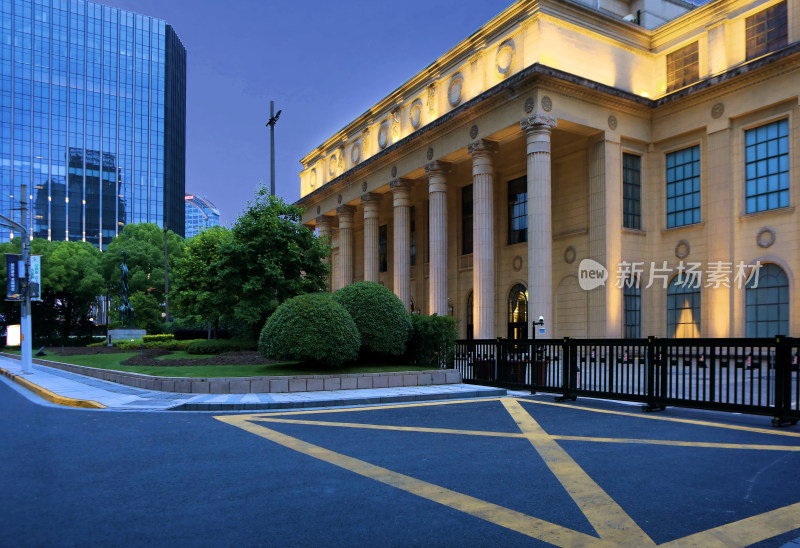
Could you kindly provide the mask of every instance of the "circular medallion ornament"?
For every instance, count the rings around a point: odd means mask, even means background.
[[[432,160],[434,152],[433,148],[428,147],[427,153],[426,156],[429,161]]]
[[[309,178],[309,185],[311,189],[314,189],[316,185],[317,176],[316,169],[312,169]]]
[[[396,166],[393,166],[391,169],[391,175],[393,178],[397,176],[397,171],[398,171]]]
[[[523,261],[523,260],[521,256],[515,256],[512,262],[512,267],[514,271],[518,272],[522,269]]]
[[[711,112],[712,118],[717,119],[721,117],[724,113],[724,108],[725,110],[724,104],[720,102],[713,105]]]
[[[383,123],[380,127],[378,131],[378,143],[380,148],[383,149],[387,146],[388,143],[389,127],[387,123]]]
[[[368,187],[367,181],[364,181],[362,184],[362,192],[366,192]]]
[[[552,101],[548,96],[544,96],[541,100],[541,106],[544,111],[549,112],[551,111],[552,107]]]
[[[463,76],[459,73],[458,73],[452,77],[448,86],[448,100],[451,106],[455,107],[461,102],[462,96],[463,80]]]
[[[533,98],[529,97],[530,98],[527,98],[525,102],[524,107],[525,112],[529,114],[533,111],[535,106],[535,102]]]
[[[757,237],[757,244],[763,248],[767,248],[771,246],[775,243],[776,239],[776,233],[774,229],[770,227],[764,227],[759,230]]]
[[[613,114],[609,116],[607,121],[608,125],[611,130],[616,130],[618,123],[616,118]]]
[[[361,157],[361,143],[357,142],[352,145],[351,151],[351,160],[353,165],[359,164]]]
[[[337,198],[338,205],[339,204],[343,203],[342,202],[342,196],[340,193]]]
[[[573,264],[576,259],[576,249],[572,246],[568,246],[564,252],[564,259],[567,264]]]
[[[688,241],[684,240],[680,240],[676,246],[674,252],[676,257],[680,259],[686,258],[690,253],[690,245]]]
[[[496,58],[496,69],[501,75],[505,76],[510,72],[513,62],[515,48],[513,40],[509,39],[500,44],[497,51]]]
[[[420,125],[421,120],[422,104],[421,100],[418,99],[412,103],[409,115],[409,121],[411,125],[416,130]]]
[[[328,171],[330,176],[334,177],[336,172],[337,162],[336,155],[334,154],[329,158],[328,167]]]
[[[318,205],[316,209],[317,215],[319,215],[321,211],[321,207],[319,206]]]
[[[471,139],[475,139],[477,137],[478,133],[478,127],[477,125],[473,125],[470,129],[470,137]]]

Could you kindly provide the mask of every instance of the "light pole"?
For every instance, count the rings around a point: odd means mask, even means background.
[[[538,320],[539,321],[532,321],[532,338],[535,339],[536,337],[536,330],[537,326],[544,326],[544,320],[543,316],[540,316]]]
[[[275,161],[274,144],[275,140],[274,135],[274,127],[282,111],[280,109],[275,115],[274,110],[274,101],[270,101],[270,118],[266,125],[270,128],[270,195],[274,197],[275,195]]]
[[[22,267],[19,273],[21,280],[21,291],[24,298],[20,301],[21,309],[21,351],[22,371],[26,374],[32,374],[32,334],[31,323],[30,278],[30,259],[29,248],[30,220],[28,216],[28,204],[27,185],[22,184],[21,188],[20,207],[22,225],[3,215],[0,215],[0,224],[8,226],[21,233],[22,237]]]

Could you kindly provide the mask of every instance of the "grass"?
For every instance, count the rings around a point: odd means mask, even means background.
[[[190,366],[126,366],[121,363],[127,359],[138,354],[138,352],[60,356],[49,354],[42,359],[96,368],[166,377],[199,377],[203,378],[226,377],[288,376],[297,375],[340,374],[371,373],[428,370],[432,367],[403,365],[363,364],[348,365],[337,368],[314,368],[298,362],[282,362],[264,365],[216,365]],[[208,355],[192,355],[182,351],[177,351],[159,358],[178,359],[212,357]],[[4,350],[5,352],[18,354],[19,352]]]

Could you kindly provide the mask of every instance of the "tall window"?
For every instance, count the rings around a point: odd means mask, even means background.
[[[700,153],[699,146],[693,146],[682,150],[667,154],[667,227],[669,228],[693,224],[700,222]]]
[[[623,226],[626,228],[641,229],[641,157],[633,154],[623,153]]]
[[[410,221],[410,266],[416,266],[416,214],[415,206],[411,206],[409,209]]]
[[[527,211],[527,177],[522,177],[508,182],[508,244],[514,244],[527,241],[527,230],[528,226]]]
[[[789,206],[789,185],[788,120],[784,119],[749,130],[745,132],[746,190],[746,211],[750,213]]]
[[[788,44],[787,3],[785,0],[745,19],[746,37],[746,58],[749,60],[776,50]]]
[[[626,279],[623,293],[624,301],[624,319],[625,329],[624,334],[625,338],[641,338],[641,291],[639,285],[639,279],[636,277]]]
[[[508,307],[508,339],[527,339],[527,319],[528,297],[527,290],[523,284],[516,284],[511,290],[509,294]]]
[[[748,282],[746,289],[746,337],[771,337],[777,335],[786,335],[789,331],[789,288],[787,276],[780,267],[771,263],[762,266],[758,274],[757,282],[755,277]]]
[[[473,186],[469,185],[462,188],[461,200],[462,208],[462,254],[471,254],[473,251]]]
[[[388,268],[387,261],[387,225],[383,225],[379,227],[379,240],[378,244],[379,262],[379,272],[387,272]]]
[[[667,318],[668,336],[678,338],[699,338],[700,326],[700,285],[696,278],[683,274],[679,274],[670,281],[667,293]]]
[[[667,55],[667,93],[698,81],[699,79],[699,66],[698,43],[697,41]]]
[[[466,311],[466,338],[470,340],[474,338],[474,294],[471,290],[467,298]]]

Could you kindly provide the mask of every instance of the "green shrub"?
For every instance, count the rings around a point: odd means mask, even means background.
[[[156,334],[154,335],[147,335],[143,336],[143,341],[145,344],[151,342],[155,342],[174,341],[174,334]]]
[[[358,329],[361,340],[360,352],[394,355],[403,355],[411,328],[410,316],[399,298],[389,289],[375,282],[356,282],[333,293],[333,298],[348,311]]]
[[[90,348],[93,347],[101,347],[106,346],[106,342],[104,341],[100,342],[97,342],[88,344],[85,346]]]
[[[447,316],[439,316],[435,314],[431,316],[412,316],[413,331],[409,342],[407,354],[410,362],[421,366],[446,367],[452,363],[457,335],[454,318]]]
[[[136,339],[132,340],[126,339],[119,339],[112,341],[112,346],[119,349],[123,351],[132,351],[139,350],[143,344],[142,339]]]
[[[361,341],[357,327],[347,310],[327,293],[315,293],[295,297],[282,303],[266,322],[259,339],[258,347],[261,354],[270,359],[287,360],[298,360],[336,366],[346,361],[356,359]]]
[[[252,351],[257,349],[256,342],[250,340],[240,339],[213,339],[209,340],[197,339],[190,341],[179,341],[185,343],[185,351],[190,354],[219,354],[224,352],[243,351]]]

